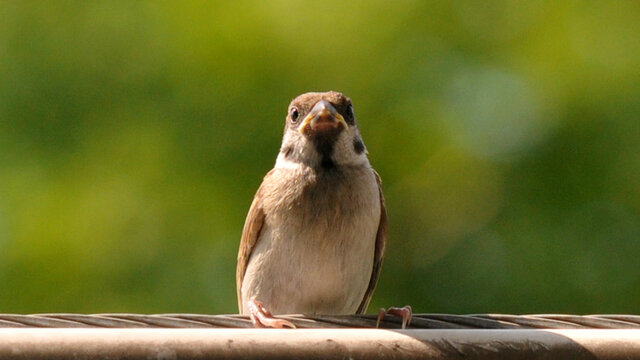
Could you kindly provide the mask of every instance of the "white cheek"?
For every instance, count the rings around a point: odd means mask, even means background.
[[[276,168],[291,169],[299,168],[301,165],[312,166],[320,163],[321,159],[320,155],[314,147],[311,141],[310,141],[297,134],[286,133],[283,141],[281,151],[278,155],[275,166]],[[291,147],[292,149],[286,157],[283,153],[282,149],[286,148]]]
[[[279,154],[276,160],[275,168],[284,169],[296,169],[300,167],[302,165],[298,162],[295,162],[288,159],[287,159],[283,153],[279,153]]]
[[[275,167],[282,169],[297,169],[303,164],[310,166],[314,166],[319,165],[322,160],[321,156],[310,141],[306,139],[295,138],[299,134],[292,134],[287,132],[283,139],[283,145],[276,161]],[[360,153],[356,153],[354,145],[354,139],[360,137],[356,128],[349,128],[342,132],[336,142],[333,149],[332,159],[337,165],[352,166],[365,166],[370,167],[366,150]],[[290,146],[294,149],[286,156],[283,154],[282,149]]]
[[[363,165],[370,166],[366,155],[366,150],[359,154],[356,153],[353,141],[358,135],[354,129],[350,129],[342,133],[337,141],[334,149],[333,158],[337,164],[354,166]]]

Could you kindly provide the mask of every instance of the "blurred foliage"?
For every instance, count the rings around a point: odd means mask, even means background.
[[[288,100],[305,91],[338,89],[352,98],[372,163],[383,178],[390,221],[388,251],[381,280],[371,307],[412,304],[418,312],[597,313],[640,313],[640,155],[640,6],[637,2],[565,1],[500,1],[333,1],[311,2],[282,1],[186,2],[2,1],[0,16],[0,312],[235,312],[235,261],[242,225],[254,192],[275,161]]]

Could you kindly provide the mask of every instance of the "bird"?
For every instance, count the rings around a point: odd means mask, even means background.
[[[387,233],[387,217],[380,176],[372,167],[367,157],[368,153],[357,125],[351,99],[336,91],[305,93],[294,98],[288,107],[282,143],[273,169],[266,174],[253,200],[244,225],[238,255],[236,278],[239,312],[249,316],[255,327],[295,327],[292,323],[273,314],[337,315],[342,314],[363,314],[366,310],[378,281],[385,252]],[[393,307],[388,313],[397,313]]]

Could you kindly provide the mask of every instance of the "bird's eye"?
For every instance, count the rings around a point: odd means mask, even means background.
[[[353,106],[350,104],[347,108],[345,114],[348,118],[353,118],[354,115],[353,110]]]
[[[296,107],[292,107],[289,112],[291,119],[294,122],[296,122],[299,116],[299,112],[297,108]]]

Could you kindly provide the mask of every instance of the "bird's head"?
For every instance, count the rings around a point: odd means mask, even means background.
[[[276,166],[288,166],[302,163],[315,168],[329,170],[341,166],[369,165],[366,155],[366,149],[359,133],[356,123],[351,100],[339,92],[330,91],[325,93],[313,92],[303,94],[295,98],[289,105],[282,145]]]

